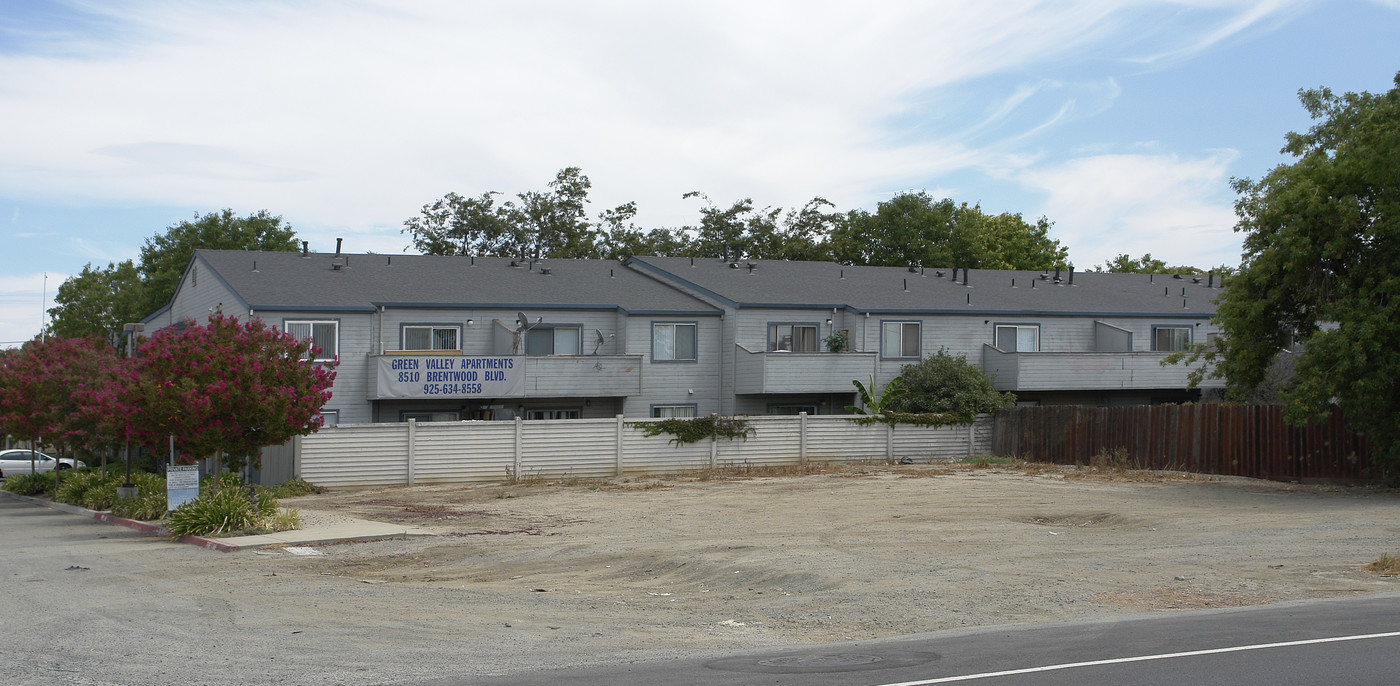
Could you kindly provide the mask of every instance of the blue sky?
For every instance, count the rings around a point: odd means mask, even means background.
[[[758,206],[795,207],[818,195],[845,209],[868,208],[900,191],[919,190],[1033,218],[1046,215],[1078,268],[1089,268],[1123,252],[1204,266],[1239,262],[1229,179],[1260,176],[1279,162],[1284,133],[1310,125],[1296,98],[1299,88],[1384,91],[1400,68],[1400,0],[1366,1],[834,2],[411,2],[383,1],[207,2],[13,0],[0,6],[0,346],[32,338],[59,282],[85,265],[135,258],[144,239],[181,220],[227,207],[243,215],[263,208],[283,216],[314,249],[333,249],[336,236],[353,252],[404,252],[401,223],[442,194],[541,190],[560,168],[579,165],[592,180],[592,212],[636,200],[643,227],[696,224],[699,201],[680,197],[697,189],[721,205],[750,196]]]

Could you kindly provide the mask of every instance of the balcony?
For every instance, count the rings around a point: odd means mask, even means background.
[[[1200,365],[1173,364],[1164,366],[1160,363],[1170,353],[1160,352],[1079,352],[1064,353],[1048,352],[1006,353],[990,345],[983,345],[983,368],[994,377],[994,388],[1003,391],[1186,389],[1189,383],[1188,374]],[[1219,388],[1225,385],[1221,379],[1203,379],[1201,388]]]
[[[368,357],[367,397],[371,400],[394,399],[437,399],[561,397],[581,398],[630,396],[640,394],[642,355],[582,356],[565,355],[537,357],[518,355],[475,356],[448,354],[388,354]]]
[[[865,381],[875,373],[876,353],[824,353],[753,352],[736,345],[735,394],[847,393],[853,393],[852,379]]]

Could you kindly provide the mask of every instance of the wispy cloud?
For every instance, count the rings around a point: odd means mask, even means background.
[[[106,31],[85,37],[65,36],[62,52],[0,56],[1,104],[11,122],[0,135],[9,162],[0,171],[0,190],[44,197],[83,196],[188,205],[262,207],[359,230],[391,228],[442,192],[539,188],[561,167],[577,163],[594,177],[600,206],[640,198],[644,221],[671,225],[694,220],[694,207],[678,196],[697,187],[721,198],[750,196],[792,206],[820,193],[845,206],[869,205],[885,187],[981,164],[991,152],[966,146],[949,132],[900,141],[883,125],[898,113],[939,100],[954,86],[1036,63],[1118,45],[1119,31],[1145,12],[1134,2],[880,3],[876,5],[718,2],[679,4],[588,3],[475,4],[385,1],[171,5],[136,1],[78,6],[104,15]],[[1033,122],[1004,132],[1006,140],[1057,124],[1056,116],[1107,105],[1066,97]],[[1004,119],[1028,94],[1017,92],[990,119]],[[1267,13],[1267,2],[1213,33]]]
[[[1204,268],[1221,264],[1238,264],[1241,242],[1232,229],[1234,222],[1232,199],[1225,184],[1229,164],[1238,154],[1233,150],[1219,150],[1200,157],[1184,158],[1171,154],[1106,154],[1079,158],[1043,169],[1026,170],[1017,180],[1046,194],[1046,213],[1056,220],[1056,234],[1071,247],[1072,255],[1099,265],[1121,253],[1136,257],[1146,253],[1175,264],[1190,264]]]

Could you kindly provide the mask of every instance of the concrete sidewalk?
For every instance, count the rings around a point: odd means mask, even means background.
[[[430,536],[436,534],[416,527],[365,520],[331,513],[302,510],[304,528],[296,530],[260,535],[221,537],[184,536],[174,540],[222,552],[231,552],[247,548],[283,546],[305,546],[404,538],[411,536]],[[171,538],[170,532],[163,525],[119,517],[107,512],[94,511],[49,500],[0,491],[0,495],[25,502],[134,529],[157,536]]]

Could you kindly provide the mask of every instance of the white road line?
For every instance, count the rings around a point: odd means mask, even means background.
[[[1392,632],[1304,640],[1275,643],[1250,645],[1183,652],[1109,659],[1053,665],[1002,671],[944,677],[931,679],[884,684],[879,686],[922,686],[997,677],[1055,671],[1095,666],[1159,660],[1295,646],[1385,638],[1400,636],[1400,631]]]

